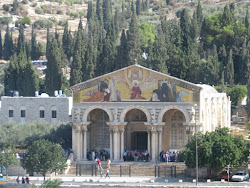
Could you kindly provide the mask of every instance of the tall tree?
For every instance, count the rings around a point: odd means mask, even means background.
[[[226,69],[226,82],[227,80],[228,84],[233,85],[234,83],[234,69],[233,56],[232,58],[233,54],[232,49],[230,49],[230,50],[227,62]]]
[[[13,55],[14,49],[13,43],[12,36],[9,29],[9,26],[7,25],[5,36],[4,42],[3,57],[5,60],[9,60],[12,55]]]
[[[10,95],[14,92],[13,91],[17,90],[17,86],[16,82],[17,80],[17,76],[19,72],[18,60],[16,54],[15,54],[11,57],[9,65],[4,71],[4,83],[5,95],[9,96]]]
[[[198,0],[198,4],[196,10],[197,22],[200,29],[203,21],[203,16],[202,9],[201,5],[200,0]]]
[[[250,25],[250,20],[249,9],[247,9],[245,18],[244,23],[245,21],[245,26],[247,29]]]
[[[36,34],[34,30],[34,25],[32,25],[31,41],[31,51],[30,55],[32,60],[40,59],[39,58],[41,54],[40,53],[40,51],[38,43],[36,39]]]
[[[118,69],[128,66],[128,61],[129,63],[128,57],[127,40],[125,28],[124,30],[123,28],[120,40],[120,45],[116,48],[118,48],[117,51],[117,58],[116,58],[117,60],[116,69]]]
[[[58,46],[57,40],[53,37],[51,41],[50,43],[49,41],[47,59],[48,60],[47,64],[47,68],[45,72],[46,73],[45,82],[46,89],[48,94],[52,96],[53,95],[55,90],[60,90],[62,85],[62,66],[61,68],[62,55],[61,51]]]
[[[65,25],[64,30],[62,41],[62,47],[64,51],[65,55],[66,54],[68,61],[72,55],[71,51],[72,53],[71,47],[72,49],[72,39],[71,34],[68,28],[68,20]]]
[[[141,57],[140,40],[140,35],[137,23],[137,19],[136,16],[135,11],[133,11],[131,21],[129,27],[129,29],[127,33],[127,41],[128,51],[128,55],[129,65],[134,64],[136,58],[138,61]]]
[[[112,17],[112,9],[111,0],[103,0],[103,3],[102,8],[103,12],[104,28],[106,30],[108,30],[109,24],[111,23]]]
[[[141,0],[136,0],[136,14],[138,17],[141,13],[142,6],[141,5]]]
[[[19,29],[19,33],[17,45],[17,50],[16,48],[17,56],[19,54],[22,48],[24,48],[24,46],[25,42],[24,44],[25,39],[24,34],[24,29],[22,24],[20,24]]]
[[[2,59],[3,55],[3,50],[2,37],[2,30],[0,28],[0,59]]]
[[[166,64],[166,62],[168,58],[168,53],[165,44],[165,40],[164,35],[162,31],[162,27],[159,25],[157,28],[157,33],[153,49],[153,55],[152,68],[157,71],[159,71],[163,73],[168,74],[168,70]]]
[[[225,26],[232,25],[234,20],[233,21],[233,16],[230,10],[230,9],[229,5],[227,5],[224,7],[224,11],[222,17],[222,22],[223,26]]]
[[[73,60],[71,64],[70,81],[70,85],[72,86],[76,84],[81,82],[82,78],[82,63],[81,54],[79,49],[78,49],[74,52],[73,59]]]

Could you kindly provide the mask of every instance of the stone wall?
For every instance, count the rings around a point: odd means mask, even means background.
[[[36,121],[52,122],[53,123],[62,121],[67,123],[70,119],[69,118],[70,113],[71,115],[71,110],[70,106],[72,99],[71,97],[2,97],[2,105],[0,117],[0,121],[1,123],[13,121],[18,123],[22,123]],[[44,110],[44,118],[40,118],[40,110]],[[52,118],[52,110],[56,110],[56,118]],[[13,117],[9,117],[9,110],[13,110]],[[21,117],[21,110],[25,110],[25,117]]]

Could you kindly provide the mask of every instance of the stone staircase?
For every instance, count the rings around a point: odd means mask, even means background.
[[[186,166],[184,163],[171,163],[173,162],[168,163],[136,162],[117,162],[111,164],[110,173],[111,176],[143,176],[164,177],[170,177],[185,176]],[[80,165],[80,169],[79,167],[75,162],[71,164],[70,168],[67,174],[70,175],[76,175],[76,168],[77,170],[77,174],[79,177],[79,173],[83,176],[100,176],[100,169],[98,169],[97,165],[93,164],[93,162],[89,162],[85,161],[87,162],[81,162]],[[103,173],[106,173],[107,166],[107,162],[102,162],[102,168],[103,166],[105,172]]]

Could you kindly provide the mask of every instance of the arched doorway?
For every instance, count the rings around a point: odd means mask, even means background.
[[[98,152],[102,150],[108,151],[109,153],[110,147],[110,131],[107,122],[109,122],[109,117],[107,113],[104,110],[100,109],[93,109],[88,115],[88,121],[91,122],[88,126],[87,141],[87,148],[89,151],[93,151],[93,150]]]
[[[132,109],[126,113],[125,120],[125,122],[128,122],[125,129],[125,135],[124,133],[125,141],[125,150],[131,150],[135,151],[135,150],[139,151],[143,151],[147,150],[147,128],[144,124],[144,122],[147,122],[147,117],[145,113],[141,110],[137,109]]]
[[[163,122],[165,122],[164,128],[163,131],[163,148],[161,148],[165,151],[168,151],[179,150],[183,149],[187,142],[186,127],[185,125],[184,127],[184,122],[186,122],[185,116],[184,115],[181,111],[176,109],[174,109],[166,111],[163,117]]]

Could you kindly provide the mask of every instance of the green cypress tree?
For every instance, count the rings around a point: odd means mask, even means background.
[[[12,56],[14,51],[13,46],[12,36],[9,30],[9,26],[7,25],[5,36],[4,42],[3,57],[5,60],[9,60],[11,56]]]
[[[67,21],[64,28],[64,31],[62,39],[62,47],[64,51],[64,53],[66,54],[68,61],[72,55],[72,49],[71,51],[72,45],[72,37],[70,32],[68,28],[68,21]]]
[[[248,56],[249,61],[248,62],[248,78],[247,87],[248,91],[247,98],[247,107],[248,117],[250,117],[250,109],[249,111],[250,107],[250,55],[249,57],[250,53]]]
[[[224,71],[222,71],[221,76],[221,83],[220,81],[221,87],[221,92],[226,92],[225,85],[224,75]]]
[[[191,31],[190,26],[191,25],[190,18],[188,14],[188,10],[187,9],[183,9],[181,13],[180,22],[181,31],[182,35],[182,43],[183,51],[184,51],[188,52],[191,44],[191,39],[192,41],[190,32]]]
[[[158,25],[157,30],[158,33],[157,33],[154,45],[153,52],[153,58],[152,65],[154,70],[167,74],[168,74],[168,68],[167,70],[166,62],[168,58],[167,50],[165,46],[165,40],[164,35],[162,31],[162,27]]]
[[[87,18],[88,23],[89,22],[91,17],[92,17],[93,7],[92,1],[88,1],[88,5]]]
[[[138,17],[141,13],[141,0],[136,0],[136,14]]]
[[[27,80],[25,79],[26,75],[25,74],[25,70],[27,62],[26,48],[21,45],[21,47],[20,51],[18,55],[18,70],[19,70],[17,75],[17,79],[16,83],[17,87],[17,91],[19,91],[19,94],[23,96],[27,95],[26,94],[26,88],[24,87],[27,83],[26,82]]]
[[[224,8],[224,11],[222,16],[222,20],[223,26],[225,26],[232,25],[234,22],[233,16],[230,10],[229,4],[228,6],[227,4]]]
[[[17,45],[17,50],[16,48],[17,56],[20,52],[22,47],[23,48],[24,47],[24,43],[25,39],[24,34],[24,29],[22,24],[20,24],[19,29],[19,33]]]
[[[103,0],[103,4],[102,6],[103,12],[104,28],[106,30],[108,30],[109,24],[111,23],[112,17],[112,9],[111,0]]]
[[[234,83],[234,69],[233,56],[232,58],[233,54],[232,49],[230,49],[229,55],[226,67],[226,82],[227,80],[228,84],[233,85]]]
[[[72,86],[76,84],[81,82],[82,80],[82,65],[81,54],[79,49],[78,49],[74,52],[73,59],[73,60],[71,64],[70,81],[70,85]]]
[[[31,62],[31,59],[28,59],[28,60],[25,67],[24,72],[24,83],[26,84],[23,84],[24,90],[24,96],[34,96],[35,91],[38,91],[39,89],[39,78],[37,73],[34,68],[34,67]]]
[[[19,71],[18,66],[18,62],[16,54],[15,54],[11,57],[9,65],[4,71],[4,91],[7,96],[11,95],[11,90],[12,92],[16,90],[17,90],[17,84],[16,86],[17,76]]]
[[[0,59],[2,59],[3,55],[3,50],[2,37],[2,31],[0,27]]]
[[[30,55],[32,60],[34,60],[39,59],[39,58],[41,55],[40,48],[39,50],[39,45],[36,39],[36,34],[34,30],[34,26],[32,24],[32,28],[31,41],[31,51]]]
[[[62,69],[61,65],[62,57],[62,52],[58,46],[57,40],[53,37],[49,43],[48,48],[47,60],[48,60],[47,64],[47,68],[45,72],[46,73],[45,82],[46,89],[48,94],[52,96],[53,95],[55,90],[60,90],[62,87]]]
[[[250,25],[250,20],[249,16],[250,18],[249,13],[249,9],[247,9],[245,18],[244,23],[245,21],[245,26],[247,29]]]
[[[200,28],[201,28],[203,20],[203,16],[201,4],[200,5],[200,0],[198,0],[198,4],[196,9],[197,23],[199,27]]]
[[[135,59],[137,59],[137,60],[141,58],[140,40],[140,35],[137,23],[136,15],[134,11],[133,10],[131,21],[129,27],[129,29],[127,35],[127,39],[128,53],[128,57],[129,63],[130,65],[135,63]]]
[[[128,56],[128,52],[127,39],[125,29],[123,29],[122,32],[120,40],[120,45],[118,47],[117,54],[116,69],[120,69],[124,67],[128,66],[128,61],[129,63]]]
[[[88,42],[87,50],[85,54],[83,63],[82,68],[82,79],[83,81],[88,80],[92,78],[94,78],[95,62],[94,49],[93,42],[93,38],[91,34]]]

